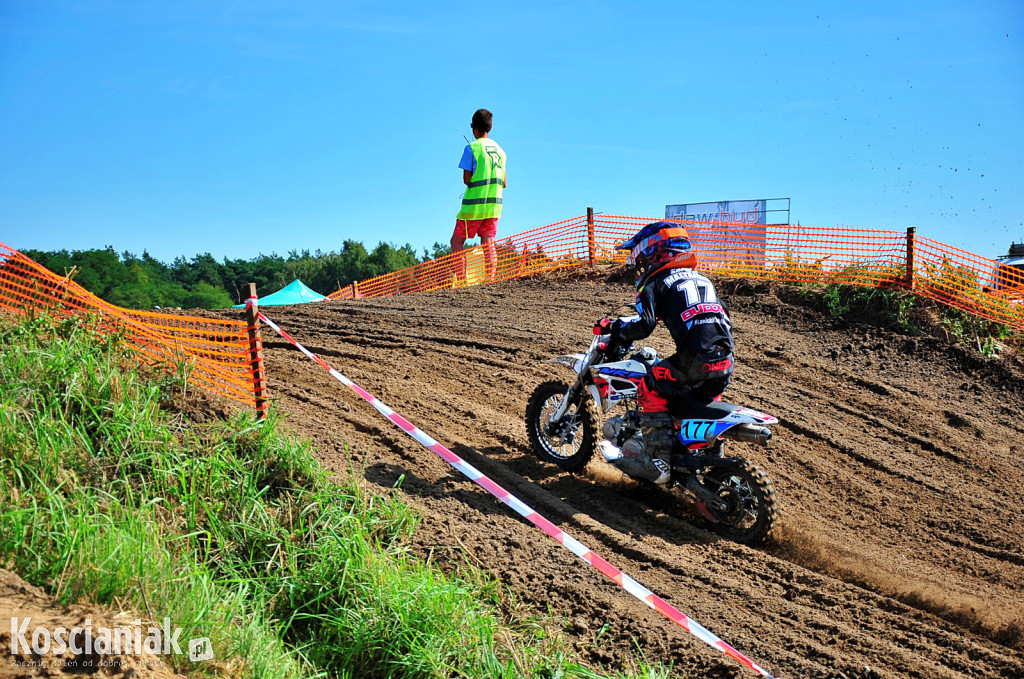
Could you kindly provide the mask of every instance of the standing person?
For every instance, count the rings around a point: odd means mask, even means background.
[[[497,259],[493,242],[496,234],[497,223],[501,214],[503,190],[506,186],[506,155],[499,145],[488,136],[492,128],[492,113],[486,109],[479,109],[473,114],[471,126],[475,140],[466,146],[459,166],[463,171],[463,178],[466,188],[451,241],[452,252],[456,253],[455,264],[457,284],[466,278],[466,263],[462,252],[466,240],[479,236],[484,249],[485,267],[488,281],[493,280],[495,274]]]
[[[647,225],[634,236],[615,248],[629,250],[627,265],[636,271],[636,309],[640,317],[627,321],[604,318],[595,323],[594,334],[609,334],[611,342],[624,347],[651,334],[659,320],[663,321],[675,343],[676,352],[655,364],[638,388],[638,400],[643,412],[640,423],[645,452],[634,456],[626,455],[612,463],[629,476],[664,484],[669,478],[673,433],[673,416],[678,417],[690,407],[703,405],[722,394],[730,382],[734,366],[734,342],[727,310],[719,298],[711,281],[696,271],[697,259],[685,229],[676,222],[655,222]]]

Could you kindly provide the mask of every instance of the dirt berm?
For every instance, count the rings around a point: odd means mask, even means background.
[[[726,398],[779,417],[771,448],[734,444],[731,450],[758,463],[774,481],[782,510],[775,534],[762,548],[747,548],[713,536],[692,506],[663,491],[640,487],[595,458],[581,475],[568,475],[535,459],[528,447],[523,417],[528,395],[539,382],[570,373],[545,359],[585,348],[593,321],[632,300],[632,285],[599,277],[562,276],[414,295],[263,309],[266,314],[329,363],[598,553],[774,674],[785,678],[919,677],[923,678],[1024,677],[1024,513],[1021,508],[1024,479],[1024,371],[1017,356],[998,363],[931,337],[915,337],[830,318],[816,309],[813,298],[793,288],[731,280],[717,282],[736,328],[738,368]],[[312,438],[323,461],[339,473],[354,468],[383,489],[398,483],[426,518],[416,537],[416,549],[436,563],[478,562],[538,615],[553,618],[596,667],[617,668],[640,647],[650,661],[673,663],[679,677],[756,676],[643,605],[407,436],[284,340],[264,329],[270,389],[293,430]],[[669,354],[669,337],[661,326],[647,343]]]

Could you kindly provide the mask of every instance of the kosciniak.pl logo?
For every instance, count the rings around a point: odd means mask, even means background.
[[[160,627],[149,626],[144,628],[141,619],[134,619],[132,626],[110,628],[105,626],[93,627],[91,618],[86,618],[84,626],[51,628],[39,626],[31,628],[31,617],[20,619],[11,617],[11,655],[33,654],[37,657],[49,654],[52,650],[55,655],[62,655],[68,651],[75,655],[119,655],[124,654],[179,655],[183,653],[179,642],[182,629],[171,625],[170,619],[165,617]],[[191,661],[198,662],[212,659],[214,655],[212,644],[207,637],[191,638],[188,643],[188,654]]]

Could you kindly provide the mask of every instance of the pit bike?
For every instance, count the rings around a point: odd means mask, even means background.
[[[533,391],[526,409],[526,427],[534,455],[571,473],[582,470],[598,450],[609,464],[625,454],[643,453],[645,444],[639,425],[641,414],[637,400],[639,384],[659,359],[655,350],[647,346],[630,355],[635,347],[615,347],[607,335],[597,335],[584,353],[559,356],[548,361],[566,366],[576,373],[575,381],[546,380]],[[716,533],[742,544],[755,545],[765,541],[776,519],[776,501],[773,483],[762,469],[744,458],[724,456],[724,441],[729,440],[767,446],[772,435],[767,426],[778,423],[776,417],[719,400],[703,402],[687,404],[686,412],[673,419],[672,427],[657,430],[658,444],[672,447],[668,487],[682,492],[696,502],[697,510],[710,521]],[[599,430],[601,416],[621,405],[624,412],[610,417]]]

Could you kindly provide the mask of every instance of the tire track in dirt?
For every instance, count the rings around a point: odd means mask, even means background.
[[[999,383],[976,383],[947,349],[914,339],[918,354],[901,353],[910,340],[872,328],[843,328],[812,310],[761,291],[746,294],[742,285],[728,302],[737,331],[739,367],[729,399],[785,417],[769,450],[743,446],[741,451],[774,478],[782,506],[778,537],[761,551],[735,545],[711,535],[690,505],[663,491],[650,492],[596,460],[577,477],[564,474],[529,455],[522,418],[528,394],[541,380],[568,374],[544,360],[583,348],[593,320],[631,299],[631,286],[562,277],[397,297],[264,310],[275,322],[366,389],[619,567],[776,674],[788,677],[1024,677],[1024,660],[1011,623],[1024,618],[1019,593],[1024,590],[1023,519],[1014,504],[1021,488],[1020,393]],[[266,336],[269,385],[288,426],[314,441],[319,457],[335,471],[362,470],[369,482],[388,489],[398,481],[425,518],[414,544],[444,567],[454,567],[463,547],[541,616],[549,611],[595,666],[613,666],[631,656],[634,638],[650,659],[674,662],[681,676],[739,677],[750,674],[656,615],[410,439],[300,353]],[[647,342],[666,354],[671,348],[661,329]]]

